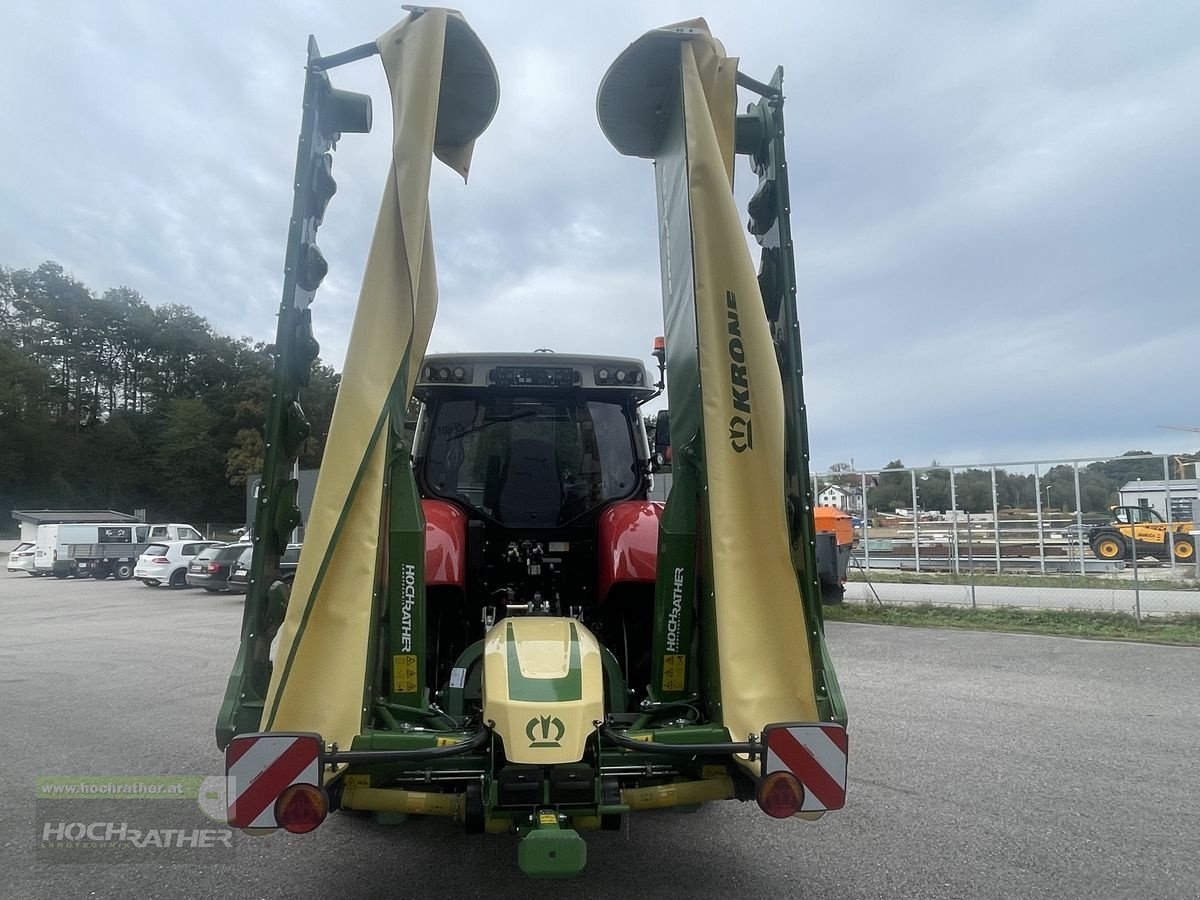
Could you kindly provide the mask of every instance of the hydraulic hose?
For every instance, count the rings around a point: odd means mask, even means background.
[[[705,755],[748,754],[751,761],[755,760],[760,752],[761,745],[754,738],[747,742],[731,742],[692,744],[684,743],[659,743],[631,738],[617,731],[608,723],[600,723],[598,729],[598,734],[602,739],[623,748],[646,753],[669,755]]]
[[[418,761],[447,758],[472,752],[486,745],[491,733],[487,726],[481,726],[480,730],[467,740],[449,745],[405,750],[338,750],[336,743],[324,754],[323,763],[328,765],[381,763],[392,762]]]

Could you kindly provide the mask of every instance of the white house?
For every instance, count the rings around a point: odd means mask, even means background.
[[[1167,519],[1167,496],[1169,491],[1172,521],[1194,521],[1193,511],[1195,502],[1200,498],[1197,479],[1172,479],[1169,483],[1162,480],[1139,480],[1126,483],[1119,491],[1119,505],[1150,507],[1154,509]]]
[[[837,484],[829,484],[822,489],[816,498],[819,506],[831,507],[855,514],[861,514],[863,510],[863,499],[860,489],[852,487],[847,488]]]

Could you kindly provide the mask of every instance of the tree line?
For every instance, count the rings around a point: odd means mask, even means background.
[[[247,475],[261,470],[264,424],[270,393],[274,349],[269,344],[219,333],[206,319],[182,304],[151,304],[127,286],[96,293],[50,260],[31,270],[0,267],[0,533],[13,532],[12,508],[146,508],[152,520],[240,523],[245,517],[244,488]],[[1161,460],[1125,458],[1144,451],[1131,451],[1124,456],[1080,467],[1079,476],[1083,513],[1104,514],[1126,481],[1162,479]],[[319,466],[340,376],[317,361],[305,397],[305,410],[314,428],[300,455],[303,468]],[[913,483],[900,460],[892,460],[869,488],[867,502],[872,511],[911,507]],[[991,470],[967,469],[954,472],[957,508],[971,513],[992,510]],[[1043,507],[1075,512],[1074,469],[1058,464],[1041,476]],[[996,470],[997,501],[1001,507],[1030,508],[1036,505],[1034,476]],[[918,478],[918,506],[928,510],[952,509],[949,471],[934,464]],[[818,479],[858,487],[858,475],[835,475]]]
[[[12,532],[11,508],[146,508],[152,520],[241,523],[245,516],[244,487],[247,475],[261,470],[264,425],[270,393],[274,348],[267,343],[222,334],[191,308],[178,304],[152,305],[131,288],[119,287],[96,293],[50,260],[31,270],[0,267],[0,517],[0,531]],[[305,409],[314,429],[301,454],[302,467],[319,466],[340,376],[317,361],[305,397]]]

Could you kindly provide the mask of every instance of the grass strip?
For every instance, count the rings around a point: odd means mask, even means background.
[[[995,574],[975,573],[973,582],[978,586],[1062,588],[1092,588],[1122,590],[1133,590],[1133,581],[1129,568],[1120,577],[1091,575],[1041,575]],[[966,585],[973,579],[966,573],[890,572],[874,569],[867,573],[852,569],[848,574],[848,580],[854,582],[913,584],[943,584]],[[1141,590],[1191,590],[1200,588],[1200,582],[1195,579],[1168,580],[1148,578],[1144,570],[1138,582]]]
[[[1179,645],[1200,646],[1200,614],[1184,614],[1143,619],[1141,624],[1130,614],[1114,612],[997,608],[975,609],[927,604],[889,605],[847,603],[824,608],[825,620],[922,627],[957,628],[971,630],[1042,634],[1097,639],[1126,640]]]

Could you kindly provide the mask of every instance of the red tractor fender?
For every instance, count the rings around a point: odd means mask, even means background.
[[[663,506],[661,502],[631,500],[614,503],[601,514],[598,526],[597,554],[599,566],[597,588],[598,601],[604,602],[612,587],[617,584],[634,582],[651,584],[655,583],[659,524]]]
[[[430,499],[421,499],[425,522],[425,582],[427,586],[455,586],[465,589],[466,532],[467,515],[454,504],[445,501]]]

